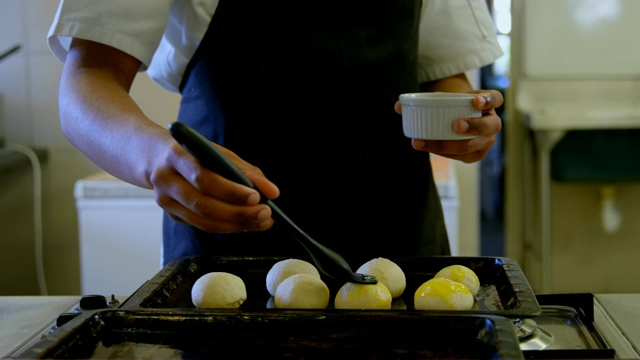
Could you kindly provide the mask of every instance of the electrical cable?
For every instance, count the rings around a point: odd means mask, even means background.
[[[23,154],[29,158],[32,167],[34,184],[33,189],[33,210],[35,255],[36,271],[40,295],[48,295],[47,287],[44,269],[43,252],[42,210],[42,175],[40,162],[36,153],[28,147],[23,145],[12,143],[8,143],[4,146],[9,149]]]

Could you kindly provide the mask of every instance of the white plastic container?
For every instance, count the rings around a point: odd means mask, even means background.
[[[460,204],[458,182],[455,170],[451,160],[434,154],[430,155],[435,180],[440,198],[451,251],[451,255],[456,256],[460,256],[459,225],[459,212]]]
[[[155,203],[153,191],[137,187],[117,179],[105,173],[101,173],[77,181],[74,190],[78,212],[81,272],[81,291],[84,296],[88,294],[129,296],[161,269],[162,227],[162,209]]]
[[[401,94],[399,98],[402,108],[403,129],[405,136],[411,138],[433,140],[452,140],[469,139],[477,136],[461,135],[454,132],[453,125],[457,119],[462,118],[481,117],[482,112],[473,107],[472,100],[475,94],[459,93],[430,92],[426,93],[415,93]]]

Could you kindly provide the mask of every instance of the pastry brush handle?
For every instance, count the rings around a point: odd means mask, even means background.
[[[272,209],[272,213],[275,220],[283,220],[282,224],[289,225],[293,223],[275,204],[265,197],[249,179],[210,141],[189,126],[179,122],[174,122],[169,125],[169,130],[174,139],[196,158],[200,164],[206,168],[219,174],[227,179],[254,189],[260,194],[261,202],[266,204]]]
[[[219,174],[227,179],[252,188],[258,191],[254,184],[219,150],[207,139],[199,133],[185,124],[178,122],[174,122],[169,125],[169,130],[172,136],[190,153],[198,160],[200,164],[206,168]],[[261,197],[265,197],[260,193]]]
[[[272,210],[272,216],[277,224],[284,226],[291,234],[309,253],[320,270],[328,276],[345,281],[364,283],[376,283],[375,277],[352,273],[350,266],[340,255],[314,240],[301,229],[289,218],[270,200],[266,198],[244,174],[210,141],[196,131],[181,122],[175,122],[169,125],[169,130],[174,139],[196,158],[202,166],[221,175],[229,180],[245,185],[254,189],[260,194],[262,203],[267,204]]]

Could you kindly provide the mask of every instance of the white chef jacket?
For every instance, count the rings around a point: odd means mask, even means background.
[[[205,33],[219,0],[61,0],[47,38],[48,45],[51,51],[59,60],[64,61],[72,37],[80,38],[106,44],[129,54],[142,62],[140,70],[147,71],[150,78],[167,90],[177,92],[188,63]],[[419,39],[418,70],[419,82],[434,80],[461,73],[490,64],[503,54],[497,41],[492,19],[484,0],[423,0]]]

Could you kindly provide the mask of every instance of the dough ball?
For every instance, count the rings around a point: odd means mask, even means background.
[[[465,285],[445,278],[433,278],[420,286],[416,291],[414,295],[414,306],[416,310],[470,310],[473,306],[474,302],[474,298],[470,291]]]
[[[336,295],[334,302],[334,307],[337,309],[391,309],[392,298],[391,294],[387,287],[381,282],[374,284],[361,284],[348,282],[341,287]]]
[[[274,296],[270,296],[267,302],[266,306],[269,310],[270,309],[276,308]]]
[[[194,305],[198,308],[238,308],[247,298],[246,288],[244,282],[240,277],[226,272],[210,272],[200,277],[194,284],[191,291],[191,298]]]
[[[393,298],[398,298],[404,292],[406,285],[406,278],[402,269],[394,262],[388,259],[380,257],[381,258],[375,258],[365,263],[356,270],[355,272],[375,276],[378,281],[383,283],[389,290]]]
[[[474,271],[469,268],[462,265],[452,265],[444,268],[439,271],[434,277],[439,278],[446,278],[451,280],[457,282],[464,284],[471,292],[473,296],[476,296],[478,292],[480,287],[480,283],[478,278]]]
[[[320,275],[316,267],[312,264],[306,261],[298,259],[285,259],[274,264],[267,274],[266,281],[266,286],[269,293],[274,297],[279,284],[289,277],[296,274],[307,274],[312,275],[320,279]]]
[[[288,277],[283,281],[279,285],[274,296],[275,308],[287,308],[310,309],[326,308],[329,302],[330,292],[326,284],[318,277],[308,274],[296,274]]]

